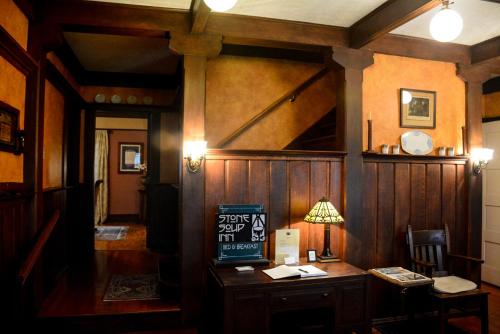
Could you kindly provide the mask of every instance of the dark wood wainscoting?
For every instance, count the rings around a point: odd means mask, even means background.
[[[268,225],[269,237],[266,249],[269,258],[274,259],[274,230],[282,228],[300,228],[301,256],[306,256],[306,249],[310,248],[321,251],[323,247],[323,225],[303,223],[303,218],[321,197],[327,196],[342,215],[343,191],[343,153],[280,151],[273,152],[217,150],[213,150],[208,153],[205,166],[205,253],[207,261],[214,257],[216,252],[215,233],[215,221],[216,205],[224,203],[263,203],[268,216]],[[332,251],[340,257],[344,255],[344,227],[333,226],[331,238]]]
[[[461,157],[449,158],[433,157],[381,156],[364,154],[364,184],[363,223],[368,229],[365,235],[363,254],[366,256],[364,260],[366,268],[394,266],[408,267],[408,252],[405,235],[409,223],[414,229],[442,229],[445,223],[449,225],[453,251],[459,254],[466,254],[467,248],[466,192],[465,175],[466,159]],[[391,311],[398,312],[394,307],[400,300],[399,291],[391,291],[391,287],[383,284],[376,284],[373,292],[374,306],[374,318],[392,316]]]

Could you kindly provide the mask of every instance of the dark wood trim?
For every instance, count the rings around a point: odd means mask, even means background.
[[[500,76],[495,77],[487,81],[483,84],[482,91],[483,94],[488,94],[498,92],[500,92]]]
[[[17,6],[30,21],[34,20],[35,16],[34,15],[34,7],[32,1],[28,0],[14,0],[14,2]]]
[[[359,48],[402,25],[416,17],[430,10],[442,3],[438,0],[415,0],[411,1],[403,0],[391,0],[386,2],[364,17],[352,25],[349,29],[349,46],[352,48]]]
[[[470,46],[471,60],[471,64],[477,64],[500,56],[500,36],[495,37],[483,42]]]
[[[84,75],[85,69],[81,64],[79,60],[76,56],[66,40],[64,40],[60,47],[59,47],[54,51],[57,56],[72,75],[74,79],[78,82],[79,78],[80,78]]]
[[[78,92],[74,88],[50,61],[47,61],[46,70],[46,78],[60,91],[67,97],[76,100],[83,105],[85,102]]]
[[[126,28],[108,27],[94,26],[75,24],[67,24],[62,27],[63,32],[76,32],[80,33],[101,34],[123,36],[128,36],[143,37],[152,38],[167,39],[169,38],[169,34],[163,30],[150,30],[144,29]]]
[[[78,83],[83,86],[94,86],[117,87],[143,88],[160,89],[176,89],[180,87],[180,79],[176,75],[154,74],[130,73],[104,72],[90,71],[81,72],[81,77],[76,77]]]
[[[107,104],[91,103],[87,103],[85,108],[90,108],[95,110],[96,116],[105,117],[127,117],[125,118],[133,117],[142,118],[147,117],[149,112],[153,113],[158,112],[180,112],[176,107],[168,106],[153,106],[122,104]]]
[[[445,43],[419,38],[388,34],[379,38],[364,46],[363,48],[375,52],[385,54],[424,59],[431,60],[435,60],[447,62],[467,64],[470,62],[470,50],[468,46],[464,45],[449,43]]]
[[[223,36],[223,44],[231,45],[250,46],[256,46],[266,48],[276,49],[291,50],[297,50],[315,53],[331,53],[331,47],[326,46],[298,43],[268,40],[251,38],[239,37]]]
[[[298,159],[303,158],[311,159],[316,158],[319,160],[325,160],[331,161],[336,158],[337,160],[342,161],[346,155],[346,152],[336,151],[326,151],[292,150],[243,150],[221,149],[208,149],[206,155],[206,159],[219,159],[222,157],[231,157],[231,159],[238,159],[240,158],[244,160],[251,158],[254,159],[258,157],[262,157],[266,160],[282,160],[287,158],[291,159],[298,158]]]
[[[487,123],[491,122],[500,121],[500,116],[496,116],[496,117],[483,118],[482,121],[482,123]]]
[[[25,75],[27,75],[36,69],[37,64],[33,58],[29,55],[27,51],[23,49],[17,41],[0,25],[0,55],[2,56],[10,63]]]
[[[325,67],[313,75],[296,87],[288,91],[276,100],[262,111],[255,116],[249,120],[228,136],[222,139],[216,146],[219,148],[223,148],[227,145],[233,141],[243,133],[269,114],[286,101],[289,100],[293,102],[295,100],[296,96],[327,74],[331,68]]]
[[[221,34],[227,37],[233,37],[268,40],[306,44],[329,46],[348,46],[348,29],[342,27],[338,27],[307,23],[301,23],[289,21],[240,15],[217,13],[212,13],[209,17],[205,31],[211,34]]]
[[[72,1],[57,0],[53,1],[45,1],[40,14],[48,21],[60,25],[84,25],[102,27],[146,30],[161,31],[176,31],[188,33],[191,26],[189,12],[184,10],[177,10],[157,8],[142,6],[86,1],[78,0]]]
[[[22,287],[30,275],[35,265],[42,254],[44,248],[55,227],[59,220],[60,216],[60,211],[56,210],[52,215],[49,220],[47,224],[42,229],[33,246],[29,252],[27,257],[22,264],[17,277],[18,282]]]
[[[461,164],[465,165],[469,158],[468,156],[439,156],[427,155],[421,156],[402,154],[397,155],[391,154],[383,154],[367,152],[363,152],[363,158],[365,162],[394,162],[417,163],[426,163],[424,164],[433,163],[445,164],[450,163],[457,164]]]
[[[191,33],[203,33],[205,29],[211,10],[205,3],[203,0],[192,0],[191,2],[190,11],[192,24],[191,29]]]
[[[116,222],[139,222],[139,214],[109,214],[105,223]]]
[[[324,52],[319,53],[301,50],[274,48],[259,46],[248,46],[227,44],[223,44],[221,52],[221,55],[228,55],[248,57],[268,58],[275,59],[283,59],[311,63],[324,63]]]

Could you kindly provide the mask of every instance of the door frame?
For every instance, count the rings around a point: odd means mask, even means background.
[[[147,159],[148,172],[152,183],[156,182],[159,183],[160,173],[160,148],[159,143],[160,137],[155,128],[158,124],[162,113],[169,112],[180,113],[179,108],[167,106],[122,105],[88,103],[84,106],[85,118],[84,155],[85,159],[84,164],[84,182],[87,189],[88,189],[86,201],[87,205],[86,210],[87,214],[84,221],[86,226],[86,235],[88,240],[84,243],[88,246],[88,254],[94,254],[95,250],[94,225],[94,163],[95,143],[96,117],[133,118],[148,118],[148,124],[147,135],[148,139],[147,148],[148,152]],[[149,210],[149,204],[146,208],[147,213]]]

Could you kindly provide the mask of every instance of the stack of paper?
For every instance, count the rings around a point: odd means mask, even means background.
[[[293,266],[282,265],[271,269],[264,270],[262,271],[271,277],[271,278],[276,279],[296,277],[305,277],[320,276],[324,276],[328,273],[311,265]]]

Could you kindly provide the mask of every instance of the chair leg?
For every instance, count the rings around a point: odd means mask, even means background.
[[[488,297],[486,294],[481,300],[481,306],[480,310],[481,316],[481,333],[484,334],[488,334],[489,327],[488,306]]]
[[[446,314],[446,307],[445,302],[440,302],[442,303],[439,303],[438,315],[439,323],[439,333],[441,334],[445,334],[446,332],[447,319]]]

